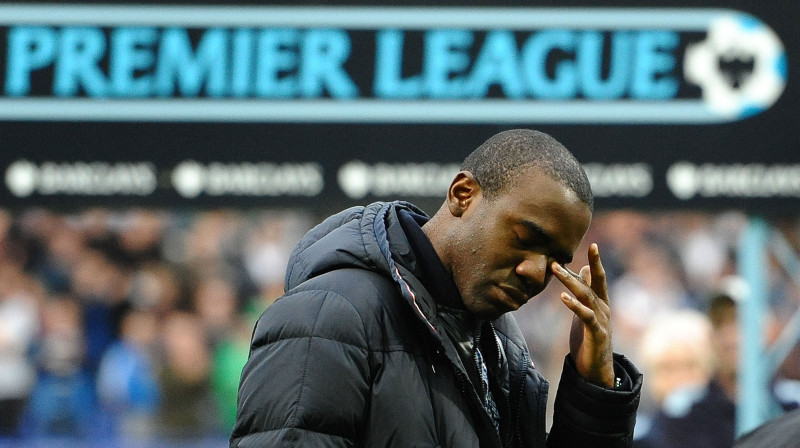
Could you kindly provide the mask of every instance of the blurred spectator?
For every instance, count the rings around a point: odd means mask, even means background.
[[[117,336],[120,316],[127,305],[124,301],[126,280],[118,266],[99,251],[87,248],[75,262],[72,268],[70,278],[72,287],[71,292],[80,302],[82,311],[83,331],[86,343],[86,356],[85,363],[93,375],[104,352]]]
[[[295,212],[268,213],[258,217],[255,226],[251,229],[242,249],[243,257],[243,266],[256,289],[246,300],[244,311],[254,322],[265,309],[283,294],[285,271],[289,256],[295,244],[312,226],[313,222],[308,216]]]
[[[737,304],[730,293],[721,293],[713,296],[709,303],[709,309],[708,313],[714,329],[714,348],[718,359],[716,381],[731,401],[737,403],[740,331],[737,313]],[[793,367],[797,362],[798,350],[796,346],[782,363],[772,378],[771,391],[776,409],[792,410],[800,406],[800,387]],[[769,345],[774,343],[781,328],[772,311],[765,317],[765,344]]]
[[[25,246],[26,242],[24,240],[19,224],[11,213],[6,210],[0,209],[0,264],[7,264],[15,266],[18,270],[24,270],[27,266],[30,258]]]
[[[285,217],[274,217],[270,218],[265,218],[260,221],[257,227],[253,229],[244,249],[244,265],[249,275],[261,291],[270,291],[267,296],[279,297],[283,291],[285,268],[292,248],[287,245],[286,236],[292,221]],[[280,291],[275,290],[279,287]]]
[[[715,380],[732,402],[737,403],[740,332],[736,301],[733,294],[725,292],[713,295],[709,303],[708,314],[713,327],[713,346],[716,354],[717,364]],[[790,354],[772,378],[772,397],[775,401],[776,406],[787,410],[797,408],[800,395],[796,381],[792,376],[792,370],[785,367],[796,363],[797,348]],[[765,330],[764,341],[766,347],[774,343],[781,328],[772,311],[764,317]]]
[[[39,375],[31,396],[21,431],[24,435],[37,438],[58,436],[62,437],[85,438],[102,434],[103,429],[99,422],[92,378],[84,368],[85,345],[82,332],[81,312],[78,302],[69,297],[51,297],[44,303],[42,316],[43,336],[38,347]]]
[[[115,434],[136,440],[144,440],[155,435],[156,416],[160,398],[160,394],[154,357],[158,333],[158,320],[155,312],[130,308],[122,318],[120,336],[105,352],[99,366],[97,377],[98,396],[102,407],[109,417]]]
[[[238,318],[226,336],[218,342],[213,354],[213,360],[212,383],[225,434],[229,434],[234,426],[237,408],[237,394],[242,370],[249,356],[250,340],[255,322],[250,319]]]
[[[221,419],[212,390],[211,381],[212,356],[207,335],[201,321],[194,315],[186,312],[176,311],[167,316],[162,328],[163,362],[159,376],[161,395],[158,417],[161,435],[168,438],[197,438],[218,434],[222,427]]]
[[[15,435],[19,426],[21,415],[35,381],[36,373],[33,361],[28,357],[39,330],[39,299],[41,292],[37,284],[22,272],[19,267],[0,260],[0,410],[0,437]]]
[[[132,274],[128,292],[127,300],[130,306],[142,309],[149,309],[163,315],[176,308],[180,307],[184,300],[184,287],[182,279],[185,279],[186,275],[181,275],[176,267],[164,262],[158,261],[144,264]]]
[[[234,330],[238,315],[240,302],[233,273],[223,265],[211,270],[204,270],[199,272],[195,281],[196,285],[192,297],[192,306],[204,327],[212,345],[223,339]]]
[[[240,256],[240,247],[239,240],[242,223],[241,218],[231,211],[204,211],[195,217],[187,235],[185,248],[186,254],[185,262],[191,270],[200,270],[212,266],[223,264],[230,264],[230,261]]]
[[[724,277],[731,274],[732,258],[726,239],[727,235],[723,232],[718,232],[713,223],[711,215],[699,213],[688,213],[675,220],[676,233],[679,237],[678,244],[680,251],[679,256],[689,286],[698,299],[704,299],[710,296],[712,291],[719,288]]]
[[[615,345],[621,353],[634,353],[638,342],[650,324],[650,319],[662,313],[689,306],[688,295],[682,283],[682,276],[669,249],[662,245],[649,242],[643,244],[625,260],[625,271],[609,286],[616,336]]]
[[[161,256],[161,241],[167,221],[167,216],[159,212],[139,209],[128,212],[120,222],[118,239],[123,263],[133,268],[138,267],[145,263],[159,260]]]
[[[735,300],[728,293],[721,293],[711,296],[707,313],[712,327],[712,347],[714,351],[716,363],[715,374],[715,381],[731,402],[736,402],[739,355],[739,327]]]
[[[664,448],[675,447],[718,448],[730,447],[733,443],[735,431],[735,406],[715,378],[715,359],[712,343],[712,327],[706,316],[696,311],[682,310],[658,315],[644,334],[641,344],[641,356],[648,379],[649,390],[658,406],[645,436],[634,443],[637,448]]]
[[[64,218],[56,219],[48,233],[41,235],[45,251],[37,260],[37,265],[33,267],[34,273],[42,279],[48,291],[56,293],[67,293],[72,289],[71,278],[71,270],[80,260],[83,253],[87,248],[84,236],[75,228],[69,225]]]

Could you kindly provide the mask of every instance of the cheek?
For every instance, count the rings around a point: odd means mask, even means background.
[[[467,292],[472,291],[477,287],[481,280],[486,277],[485,270],[485,264],[476,259],[465,258],[463,263],[457,268],[453,270],[453,279],[463,294]]]
[[[453,279],[460,293],[465,304],[470,305],[479,305],[487,300],[485,298],[490,288],[491,281],[489,281],[490,275],[487,271],[485,263],[473,258],[467,257],[457,270],[453,270]]]
[[[487,226],[480,225],[467,232],[452,236],[451,241],[452,247],[455,248],[456,260],[451,266],[453,271],[453,278],[465,301],[472,303],[482,302],[494,283],[507,280],[510,269],[513,273],[515,266],[512,260],[513,255],[506,242],[501,242],[493,232],[489,231]]]

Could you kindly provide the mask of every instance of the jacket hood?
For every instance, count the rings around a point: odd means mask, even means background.
[[[290,256],[285,281],[285,291],[290,290],[306,280],[339,268],[358,268],[370,270],[394,277],[399,264],[412,271],[414,262],[407,239],[400,226],[397,214],[401,209],[426,218],[426,213],[411,203],[397,201],[395,202],[378,202],[365,206],[352,207],[329,217],[308,232],[295,247]]]
[[[416,261],[410,245],[399,221],[398,213],[406,210],[425,222],[428,218],[424,211],[406,201],[378,202],[369,205],[350,208],[328,218],[308,232],[299,242],[290,256],[285,281],[285,292],[312,278],[333,270],[345,268],[358,268],[373,271],[391,278],[397,285],[401,295],[426,325],[437,340],[441,337],[431,322],[435,313],[435,306],[429,297],[418,297],[417,292],[425,290],[415,274]]]

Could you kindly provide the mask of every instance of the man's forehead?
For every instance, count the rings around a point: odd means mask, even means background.
[[[529,166],[516,175],[504,194],[511,199],[521,203],[540,204],[545,204],[549,202],[561,203],[568,206],[576,202],[582,203],[577,193],[570,188],[565,182],[554,175],[539,167],[535,166]]]
[[[540,177],[530,179],[527,189],[522,189],[516,196],[512,193],[507,196],[508,204],[508,217],[511,221],[538,233],[544,233],[560,246],[564,252],[572,253],[580,243],[591,221],[591,211],[588,205],[581,201],[575,192],[556,180]]]

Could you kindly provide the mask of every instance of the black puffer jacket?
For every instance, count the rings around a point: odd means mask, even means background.
[[[617,357],[617,370],[633,379],[633,391],[609,391],[584,382],[567,359],[557,397],[555,421],[548,439],[545,433],[545,411],[548,383],[532,366],[524,340],[512,316],[505,315],[491,324],[504,351],[504,364],[493,374],[504,397],[500,435],[486,412],[478,412],[480,402],[452,344],[437,325],[436,303],[415,276],[415,258],[396,215],[401,210],[425,214],[411,204],[397,202],[352,208],[329,218],[310,231],[293,251],[286,278],[286,294],[266,310],[254,330],[250,357],[242,373],[237,420],[231,439],[231,447],[447,447],[451,448],[526,447],[619,447],[630,446],[642,377],[623,357]]]

